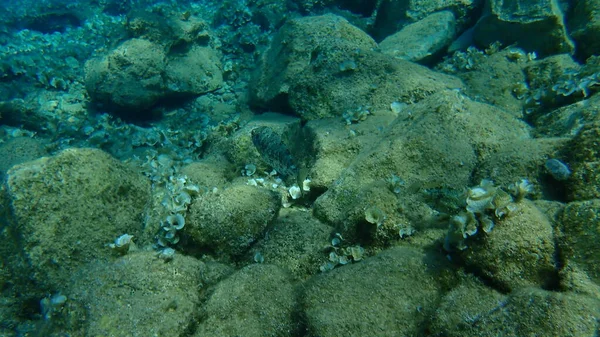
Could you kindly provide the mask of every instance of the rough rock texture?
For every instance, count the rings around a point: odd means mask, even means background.
[[[600,240],[600,198],[587,201],[569,203],[565,208],[560,218],[558,229],[562,232],[559,241],[559,245],[566,264],[575,264],[585,271],[590,279],[600,285],[600,247],[597,245]]]
[[[569,191],[569,198],[572,200],[584,200],[600,198],[600,120],[596,120],[583,127],[579,133],[575,136],[569,149],[570,158],[568,162],[573,173],[569,181],[567,182]]]
[[[385,54],[406,60],[416,62],[425,61],[432,56],[440,52],[451,43],[455,37],[457,26],[455,15],[450,11],[442,11],[430,15],[412,24],[408,25],[398,32],[392,35],[387,37],[379,43],[380,50]]]
[[[530,63],[526,61],[514,60],[509,57],[511,50],[506,49],[478,59],[469,71],[458,73],[457,76],[463,80],[466,86],[466,95],[472,98],[482,99],[488,103],[512,113],[516,117],[522,117],[524,100],[517,99],[514,90],[515,86],[520,83],[526,83],[526,78],[523,69]]]
[[[344,266],[314,278],[305,285],[305,293],[303,297],[303,303],[310,335],[326,337],[341,336],[417,336],[425,334],[425,320],[434,311],[441,294],[441,285],[445,271],[444,266],[447,262],[443,256],[425,254],[418,250],[406,247],[395,247],[355,264]]]
[[[345,170],[360,152],[379,142],[380,136],[384,133],[385,127],[392,123],[397,116],[390,111],[377,111],[374,115],[350,127],[342,120],[338,118],[332,118],[309,121],[303,128],[303,138],[307,143],[312,153],[311,160],[309,164],[310,170],[309,174],[311,181],[311,186],[323,190],[327,189],[332,182]]]
[[[544,165],[547,159],[553,157],[568,144],[569,138],[533,138],[531,139],[520,139],[513,142],[508,142],[502,145],[495,154],[477,166],[473,176],[475,181],[480,181],[483,179],[488,179],[493,181],[495,185],[506,187],[525,178],[536,187],[546,187],[550,190],[554,189],[557,192],[556,186],[547,186],[548,173]],[[554,198],[564,199],[564,195],[556,193],[552,194],[553,191],[547,191],[548,195]]]
[[[323,253],[323,248],[331,244],[332,228],[321,223],[312,217],[308,212],[292,209],[284,209],[269,231],[269,235],[255,245],[250,251],[249,260],[257,253],[262,254],[265,263],[274,264],[288,271],[295,277],[302,280],[319,272],[319,267],[327,262],[327,255]]]
[[[221,188],[225,187],[228,183],[234,171],[229,162],[221,156],[212,156],[210,157],[206,157],[198,161],[196,161],[185,166],[181,169],[181,173],[189,178],[193,183],[208,189],[208,190],[212,190],[213,187]]]
[[[266,228],[277,217],[281,203],[279,196],[266,188],[251,186],[241,183],[217,192],[210,192],[197,199],[190,207],[188,220],[183,230],[195,243],[212,250],[221,255],[238,256],[244,252],[257,240],[262,237]]]
[[[20,248],[35,271],[31,276],[42,285],[54,285],[63,283],[77,267],[94,260],[105,260],[115,254],[106,245],[125,233],[136,236],[140,235],[143,228],[143,215],[150,196],[150,187],[148,181],[140,174],[132,170],[102,151],[93,149],[67,149],[52,157],[47,157],[15,166],[7,172],[7,194],[12,206],[12,217],[17,226],[12,226],[12,236],[21,244]]]
[[[93,100],[110,108],[122,110],[128,109],[137,110],[143,110],[152,107],[164,94],[166,87],[164,76],[166,61],[166,55],[162,46],[143,39],[130,39],[120,45],[106,56],[89,60],[85,66],[85,82],[87,90]]]
[[[569,18],[568,24],[571,35],[575,41],[577,50],[576,51],[577,55],[582,61],[593,55],[598,55],[600,52],[600,42],[598,38],[600,34],[600,2],[596,0],[581,0],[575,2],[574,8]]]
[[[541,56],[573,52],[575,46],[567,34],[562,11],[557,1],[553,0],[489,0],[482,16],[475,26],[474,39],[480,46],[485,47],[499,40],[504,46],[515,44],[529,52],[535,52]]]
[[[382,135],[374,135],[378,140],[376,145],[360,153],[333,184],[330,189],[316,200],[314,207],[315,215],[327,223],[333,224],[347,236],[356,236],[358,228],[365,218],[364,211],[368,206],[377,206],[385,213],[390,224],[408,220],[398,210],[402,203],[396,200],[404,194],[410,200],[415,198],[414,193],[420,189],[443,188],[460,190],[470,185],[472,174],[477,164],[494,156],[494,153],[508,143],[528,138],[527,126],[503,111],[488,105],[472,101],[459,93],[452,91],[443,91],[405,109],[410,112],[404,118],[400,117],[385,129]],[[389,186],[389,179],[395,174],[404,182],[399,195],[394,195]]]
[[[72,332],[79,331],[84,333],[73,335],[84,336],[130,336],[135,337],[152,336],[179,337],[194,324],[200,302],[200,294],[198,290],[205,281],[210,268],[203,263],[191,257],[177,255],[169,262],[157,258],[155,252],[134,252],[110,263],[92,263],[74,275],[73,281],[63,293],[68,299],[67,310],[56,316],[79,318],[79,322],[64,330]]]
[[[600,301],[595,299],[573,293],[565,293],[551,292],[535,288],[524,288],[511,293],[507,296],[494,291],[474,280],[465,282],[445,295],[433,319],[430,332],[435,335],[439,334],[450,337],[511,336],[533,336],[541,334],[548,336],[594,336],[598,328],[598,319],[600,315]]]
[[[176,94],[193,95],[197,95],[213,91],[221,87],[223,80],[220,65],[219,55],[210,47],[192,46],[185,54],[181,55],[174,54],[169,56],[165,71],[168,90]]]
[[[596,94],[587,99],[553,110],[537,118],[535,122],[537,126],[535,132],[548,137],[573,137],[587,124],[600,119],[600,95]]]
[[[222,77],[220,61],[218,55],[211,48],[192,45],[183,52],[167,52],[165,47],[157,43],[143,39],[135,38],[126,41],[104,56],[91,59],[85,64],[85,87],[95,103],[106,109],[111,109],[128,116],[139,114],[156,105],[160,100],[173,95],[185,96],[198,95],[212,91],[222,86]]]
[[[201,315],[197,329],[193,336],[201,337],[206,336],[222,337],[231,336],[244,336],[253,337],[276,336],[280,337],[295,336],[295,332],[298,327],[298,322],[295,317],[297,304],[295,291],[287,274],[277,266],[272,265],[254,264],[243,268],[215,286],[209,298],[201,310]]]
[[[0,145],[0,152],[1,156],[0,161],[0,177],[3,177],[6,172],[14,165],[39,158],[47,154],[47,152],[44,147],[44,141],[36,138],[28,137],[19,137],[13,138],[1,144]]]
[[[505,290],[516,289],[528,286],[551,287],[557,280],[557,274],[555,256],[554,234],[552,226],[547,217],[529,201],[525,200],[517,204],[517,211],[498,221],[491,232],[480,239],[466,240],[467,248],[458,254],[467,266],[476,270],[476,274],[484,277],[500,288]]]
[[[469,16],[471,12],[477,5],[478,1],[467,0],[386,0],[378,2],[377,12],[372,34],[379,41],[392,34],[398,31],[406,24],[418,21],[433,13],[445,10],[453,12],[458,21],[461,25],[470,20]]]
[[[396,59],[372,50],[378,46],[366,33],[351,25],[344,19],[331,14],[327,15],[301,18],[288,21],[275,36],[269,48],[264,54],[260,62],[252,93],[254,104],[280,111],[290,109],[304,120],[311,120],[325,117],[340,116],[344,113],[364,109],[389,109],[389,104],[395,101],[416,102],[431,94],[445,88],[461,88],[462,84],[459,80],[450,76],[436,73],[422,66],[406,61]]]

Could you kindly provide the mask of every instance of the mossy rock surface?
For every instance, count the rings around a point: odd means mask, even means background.
[[[480,233],[472,239],[466,241],[468,248],[458,254],[465,264],[477,274],[488,280],[499,289],[506,290],[516,289],[529,286],[552,287],[557,284],[557,267],[555,257],[554,231],[548,218],[530,201],[524,200],[517,204],[517,211],[498,221],[490,233]]]
[[[279,196],[268,189],[239,183],[221,191],[210,192],[197,199],[191,206],[187,222],[183,230],[195,243],[220,255],[233,256],[239,256],[249,249],[251,245],[261,237],[266,229],[277,217],[281,203]]]
[[[447,279],[446,259],[441,255],[424,253],[417,249],[406,247],[395,247],[358,263],[343,266],[313,278],[304,287],[303,305],[310,335],[326,337],[341,336],[415,336],[424,335],[427,318],[435,309],[441,297],[442,285]]]
[[[52,157],[46,157],[18,165],[8,171],[6,183],[8,199],[12,207],[12,217],[16,225],[12,229],[12,235],[20,242],[21,248],[34,270],[33,277],[42,284],[59,284],[69,277],[70,273],[85,263],[95,260],[107,260],[115,254],[106,246],[124,233],[139,237],[143,228],[143,216],[150,198],[150,185],[146,178],[126,166],[103,151],[92,149],[67,149]]]
[[[600,198],[587,201],[569,203],[564,209],[560,217],[559,226],[562,233],[559,239],[559,244],[562,253],[568,264],[574,263],[585,271],[590,278],[598,285],[600,285],[600,247],[597,242],[600,242]]]
[[[237,336],[257,337],[276,336],[280,337],[295,336],[299,323],[297,319],[297,304],[296,293],[288,274],[275,265],[261,264],[254,264],[243,268],[215,286],[212,290],[210,297],[202,308],[198,326],[193,336],[197,337],[212,336],[216,337]]]

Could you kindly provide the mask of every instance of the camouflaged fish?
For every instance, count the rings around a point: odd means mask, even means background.
[[[295,179],[297,175],[297,168],[295,161],[286,145],[283,141],[279,134],[269,127],[265,126],[261,126],[252,130],[251,134],[253,143],[257,149],[265,163],[269,165],[280,174],[287,178],[291,177]]]

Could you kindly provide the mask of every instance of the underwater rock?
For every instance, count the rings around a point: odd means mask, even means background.
[[[446,11],[452,11],[461,27],[471,21],[472,12],[482,4],[475,0],[436,0],[416,1],[394,0],[378,2],[377,7],[374,27],[370,27],[371,33],[378,42],[398,31],[405,25],[419,21],[437,12]]]
[[[210,48],[195,46],[190,48],[183,53],[167,53],[162,45],[144,39],[134,38],[124,42],[104,56],[91,59],[86,62],[85,69],[85,86],[94,103],[106,109],[114,111],[127,117],[137,117],[153,107],[162,99],[175,95],[188,97],[213,91],[222,86],[223,81],[220,61],[217,53]]]
[[[540,116],[535,121],[536,128],[535,132],[546,137],[574,137],[585,125],[594,121],[600,119],[600,95],[596,94],[588,98],[551,111]]]
[[[87,91],[95,103],[100,104],[107,108],[122,111],[130,110],[127,114],[135,114],[150,108],[157,103],[160,98],[164,96],[167,88],[164,77],[166,62],[166,55],[162,46],[143,39],[131,39],[124,42],[105,56],[88,60],[85,65],[85,83]]]
[[[573,172],[570,179],[567,187],[569,191],[569,198],[572,200],[584,200],[600,198],[600,120],[597,120],[585,125],[577,135],[573,139],[570,145],[566,150],[570,155],[568,161]]]
[[[455,37],[457,26],[456,18],[453,13],[449,11],[441,11],[430,15],[412,24],[407,25],[403,29],[380,42],[379,46],[382,52],[391,56],[414,62],[424,62],[441,51],[451,43]]]
[[[374,144],[359,153],[330,186],[328,190],[315,201],[314,214],[321,220],[338,228],[345,237],[351,238],[358,235],[357,231],[364,218],[364,205],[376,204],[381,208],[379,201],[395,200],[388,209],[382,208],[388,217],[398,217],[398,204],[411,203],[402,199],[414,199],[411,193],[427,194],[427,190],[460,190],[469,185],[477,165],[487,158],[492,157],[503,144],[529,137],[527,125],[513,117],[504,111],[489,105],[473,101],[456,91],[444,91],[433,95],[416,104],[411,105],[412,118],[398,118],[383,130],[382,134],[372,134]],[[400,174],[407,187],[398,193],[390,191],[388,181],[392,174]],[[413,218],[423,218],[420,213]],[[405,223],[416,228],[416,224]],[[379,189],[383,191],[372,192]]]
[[[372,110],[389,110],[389,104],[394,101],[413,102],[419,101],[433,93],[448,88],[462,88],[463,84],[458,79],[448,75],[437,73],[425,67],[404,60],[400,60],[376,51],[377,45],[373,39],[341,17],[328,14],[326,15],[299,18],[287,21],[273,39],[269,48],[263,55],[259,63],[259,68],[251,86],[252,104],[277,110],[291,110],[304,120],[312,120],[326,117],[340,117],[347,111],[356,111],[368,107]]]
[[[554,232],[549,219],[528,200],[523,200],[516,205],[512,213],[497,221],[493,231],[479,240],[468,241],[469,248],[458,252],[458,260],[475,270],[477,274],[483,276],[499,288],[506,290],[529,286],[550,287],[557,281],[557,273],[555,257]]]
[[[257,240],[262,237],[265,230],[274,220],[277,216],[281,206],[280,197],[268,189],[238,184],[216,192],[210,192],[199,198],[190,206],[188,218],[188,222],[182,231],[198,244],[206,248],[213,250],[219,255],[238,256],[243,253]]]
[[[600,3],[595,0],[579,0],[574,3],[572,12],[569,15],[567,23],[573,40],[575,40],[577,49],[576,53],[579,59],[584,60],[593,55],[600,55],[600,40],[597,38],[600,34],[600,17],[594,15],[600,11]]]
[[[58,315],[56,322],[60,322],[67,317],[83,317],[87,318],[63,328],[62,333],[69,332],[73,335],[86,336],[154,336],[175,337],[182,336],[190,325],[194,324],[200,304],[200,288],[207,283],[206,275],[212,274],[211,267],[189,256],[179,255],[167,262],[157,257],[154,251],[141,251],[126,255],[113,262],[107,263],[93,262],[73,274],[65,294],[69,299],[69,305],[62,309],[62,315]]]
[[[329,118],[309,121],[303,128],[303,138],[307,144],[306,148],[310,149],[309,155],[311,159],[309,174],[311,180],[311,186],[325,191],[329,186],[351,163],[360,151],[377,143],[383,131],[382,126],[386,126],[398,117],[393,114],[386,114],[377,112],[377,113],[361,123],[353,125],[351,130],[336,118]]]
[[[474,181],[488,178],[492,179],[496,185],[503,186],[507,186],[513,183],[518,179],[526,178],[534,185],[539,187],[543,190],[547,183],[548,173],[544,164],[549,157],[555,154],[560,150],[568,143],[569,139],[552,137],[553,138],[542,138],[520,139],[508,142],[502,143],[496,152],[481,162],[474,173]],[[554,198],[560,198],[564,196],[551,195]],[[556,192],[554,188],[551,192]]]
[[[202,311],[202,317],[193,336],[197,337],[212,336],[216,337],[239,336],[253,337],[272,336],[288,337],[295,336],[299,323],[294,315],[297,304],[295,290],[287,273],[277,266],[265,264],[252,264],[236,272],[213,288],[210,297],[205,304]]]
[[[210,92],[219,88],[223,85],[222,66],[218,55],[212,48],[208,47],[193,46],[183,55],[174,54],[169,56],[166,67],[166,77],[168,92],[177,94],[188,95],[198,95]]]
[[[280,216],[275,221],[267,236],[263,238],[253,247],[248,255],[252,256],[259,251],[267,264],[274,264],[288,271],[295,277],[302,280],[306,279],[311,275],[318,273],[319,267],[326,257],[322,249],[329,244],[332,228],[318,221],[307,212],[292,208],[281,210]]]
[[[558,241],[561,253],[568,265],[574,263],[578,266],[598,285],[600,285],[600,246],[597,245],[600,240],[600,199],[593,199],[593,200],[578,202],[572,202],[567,205],[560,216],[559,227],[562,233]]]
[[[503,295],[483,285],[480,281],[468,279],[445,295],[431,322],[430,333],[434,335],[441,334],[448,337],[517,336],[594,336],[597,329],[597,321],[600,316],[600,300],[568,292],[558,292],[548,291],[537,288],[527,288],[519,289],[507,295]]]
[[[448,277],[447,260],[441,255],[423,253],[417,249],[406,247],[396,247],[384,251],[373,257],[368,258],[360,262],[343,266],[314,277],[304,285],[305,292],[302,297],[308,328],[313,334],[324,337],[345,336],[371,336],[377,330],[377,336],[419,336],[425,334],[425,323],[428,316],[434,312],[442,293],[441,284],[452,279]]]
[[[0,177],[3,177],[8,170],[14,165],[37,159],[47,154],[47,152],[44,147],[44,140],[26,136],[10,138],[9,140],[0,144],[0,152],[2,155],[0,158]]]
[[[563,53],[570,53],[574,51],[574,45],[566,31],[564,16],[558,2],[553,0],[489,0],[485,10],[475,27],[474,38],[477,44],[482,47],[486,47],[499,40],[505,46],[516,44],[527,52],[535,52],[540,56],[545,56]]]
[[[150,187],[148,181],[140,174],[100,150],[92,149],[67,149],[51,157],[47,157],[15,166],[8,171],[6,183],[7,194],[12,206],[12,217],[18,226],[14,226],[12,235],[23,238],[19,241],[21,251],[26,256],[35,272],[31,276],[41,285],[52,285],[63,284],[72,272],[84,264],[94,260],[101,260],[113,259],[111,249],[105,245],[124,233],[140,237],[145,209],[150,199]]]

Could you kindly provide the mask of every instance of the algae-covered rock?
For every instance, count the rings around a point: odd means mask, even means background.
[[[496,185],[506,187],[522,179],[527,179],[537,189],[541,189],[549,198],[562,200],[565,196],[560,194],[555,182],[547,183],[549,173],[545,166],[546,161],[551,158],[565,146],[569,142],[569,138],[534,138],[530,139],[521,139],[506,143],[501,146],[494,155],[489,158],[478,165],[474,173],[474,179],[479,182],[483,179],[491,179]]]
[[[584,126],[574,138],[571,145],[568,149],[570,156],[568,162],[573,173],[568,182],[569,196],[571,200],[584,200],[600,198],[600,120],[596,120]]]
[[[513,336],[594,336],[598,328],[597,320],[600,315],[600,300],[572,293],[564,293],[552,292],[534,288],[523,288],[507,295],[503,295],[485,287],[478,282],[470,281],[462,284],[445,295],[432,321],[431,330],[432,334],[439,334],[450,337]]]
[[[166,76],[167,86],[170,93],[189,95],[197,95],[213,91],[219,88],[223,85],[223,80],[220,61],[217,53],[211,47],[192,46],[186,53],[181,55],[175,54],[170,56],[167,61],[166,70]]]
[[[28,137],[15,137],[17,138],[12,138],[0,145],[0,177],[4,176],[8,169],[17,164],[37,159],[47,154],[47,152],[44,147],[44,141],[36,138]]]
[[[268,189],[244,184],[235,184],[221,191],[207,193],[192,204],[189,210],[188,224],[182,230],[198,244],[206,248],[213,250],[218,254],[233,256],[239,255],[246,251],[258,238],[262,237],[265,230],[273,221],[277,217],[281,204],[279,196]]]
[[[380,40],[398,31],[408,23],[417,22],[434,13],[447,10],[453,12],[458,22],[463,25],[471,20],[472,11],[478,7],[478,2],[473,0],[412,0],[408,1],[404,0],[389,0],[378,2],[375,23],[372,32],[376,39]]]
[[[598,55],[600,52],[600,42],[597,37],[600,32],[600,3],[595,0],[581,0],[574,3],[574,8],[568,19],[567,23],[569,27],[571,36],[576,43],[576,51],[580,59],[584,60],[593,55]]]
[[[341,336],[417,336],[425,334],[425,323],[434,310],[441,296],[441,287],[447,261],[440,255],[427,255],[416,249],[405,247],[395,247],[358,263],[341,267],[315,277],[306,284],[303,299],[303,305],[307,321],[307,325],[311,335],[326,337]]]
[[[231,174],[235,173],[229,162],[221,156],[210,156],[185,166],[181,169],[181,173],[188,177],[193,183],[204,188],[211,189],[215,187],[222,188],[226,186],[231,178]]]
[[[488,321],[500,314],[507,301],[507,296],[489,287],[487,287],[478,279],[472,276],[468,276],[463,279],[459,285],[448,292],[444,295],[436,311],[430,327],[432,333],[447,335],[448,337],[469,336],[489,336],[480,333],[489,325]]]
[[[425,61],[440,52],[452,42],[455,36],[457,28],[457,23],[454,14],[450,11],[441,11],[430,15],[412,24],[408,25],[398,32],[385,38],[385,39],[378,44],[382,52],[395,57],[414,62]]]
[[[202,308],[199,322],[194,336],[198,337],[209,336],[219,337],[232,336],[261,337],[266,336],[294,336],[299,324],[295,319],[297,303],[294,289],[287,274],[281,269],[273,265],[254,264],[243,268],[215,286],[209,298]]]
[[[462,83],[457,79],[447,75],[436,73],[425,67],[403,60],[398,60],[375,51],[377,44],[367,34],[350,24],[346,20],[334,15],[326,15],[300,18],[288,21],[275,36],[270,46],[261,59],[252,92],[254,104],[280,110],[292,108],[293,112],[306,121],[326,117],[341,116],[345,113],[358,110],[389,110],[389,104],[395,101],[416,102],[444,88],[462,88]]]
[[[378,113],[350,127],[339,118],[329,118],[309,121],[303,128],[303,138],[311,152],[310,169],[309,174],[312,186],[319,189],[324,190],[348,167],[360,152],[379,142],[385,126],[389,125],[397,116],[393,114]]]
[[[375,145],[359,154],[334,183],[329,190],[317,199],[314,206],[315,215],[328,223],[333,224],[346,235],[350,237],[357,235],[357,227],[363,222],[365,207],[376,206],[382,209],[393,225],[395,220],[404,221],[405,216],[399,213],[399,205],[392,201],[398,197],[414,200],[414,193],[422,189],[433,189],[460,190],[469,185],[472,174],[477,164],[493,156],[505,143],[528,138],[527,126],[503,111],[488,105],[472,101],[459,93],[452,91],[444,91],[408,107],[411,115],[407,118],[398,118],[386,128]],[[402,182],[398,192],[391,191],[389,182],[394,174]],[[414,217],[421,223],[424,219],[420,214]]]
[[[516,204],[517,210],[498,221],[490,233],[481,238],[467,241],[468,248],[462,251],[458,255],[467,266],[473,269],[501,289],[516,289],[528,286],[550,287],[555,285],[557,278],[555,255],[554,232],[548,218],[529,201],[524,200]]]
[[[514,48],[508,48],[485,56],[479,55],[471,69],[456,74],[456,76],[462,79],[466,86],[465,94],[473,98],[477,97],[488,103],[512,113],[516,117],[521,117],[523,113],[523,108],[524,100],[518,99],[514,89],[520,85],[526,83],[526,77],[523,69],[531,62],[527,60],[516,59],[511,55],[523,52]]]
[[[250,257],[254,257],[258,253],[263,257],[265,263],[274,264],[288,271],[295,277],[299,279],[305,279],[319,271],[319,267],[328,260],[323,248],[331,245],[331,238],[332,228],[323,224],[311,216],[309,212],[293,209],[284,209],[269,231],[269,235],[255,245],[250,251]]]
[[[88,149],[68,149],[52,157],[47,157],[15,166],[8,171],[6,183],[8,199],[11,203],[12,217],[17,226],[11,226],[11,235],[19,241],[20,247],[34,269],[33,278],[42,285],[61,284],[78,267],[93,260],[104,260],[112,256],[112,252],[106,245],[125,233],[136,236],[140,235],[143,228],[143,217],[150,193],[149,183],[142,175],[132,170],[100,150]]]
[[[109,263],[91,263],[74,274],[67,291],[62,292],[67,298],[67,311],[62,313],[62,317],[85,317],[65,332],[76,327],[85,332],[79,336],[118,336],[122,337],[133,336],[180,336],[194,324],[200,302],[200,289],[205,281],[205,275],[211,273],[211,267],[189,256],[177,255],[168,262],[158,259],[155,252],[136,252]]]
[[[600,247],[597,242],[600,242],[600,199],[593,199],[588,201],[576,202],[569,203],[564,209],[560,218],[558,227],[562,233],[559,240],[559,245],[564,258],[567,263],[574,263],[587,273],[590,278],[600,286]]]
[[[124,42],[104,57],[90,59],[85,66],[85,82],[87,90],[93,100],[109,108],[120,110],[132,110],[133,113],[145,110],[157,103],[160,98],[164,96],[166,86],[164,75],[166,63],[166,55],[162,46],[143,39],[131,39]]]
[[[600,119],[600,95],[596,94],[586,99],[551,111],[535,119],[536,128],[536,132],[547,137],[573,137],[587,124]]]
[[[134,38],[124,42],[104,56],[93,58],[87,61],[85,67],[85,83],[87,91],[95,103],[105,109],[110,109],[127,117],[138,116],[156,105],[162,99],[172,96],[188,96],[198,95],[212,91],[220,87],[223,81],[220,61],[218,54],[209,47],[193,46],[183,52],[173,53],[167,53],[165,46],[145,39]]]
[[[475,26],[474,37],[476,42],[481,46],[487,46],[497,41],[501,42],[505,45],[515,44],[529,52],[534,52],[544,56],[562,53],[568,53],[574,51],[574,45],[566,31],[564,15],[557,1],[549,0],[490,0],[482,16]]]

